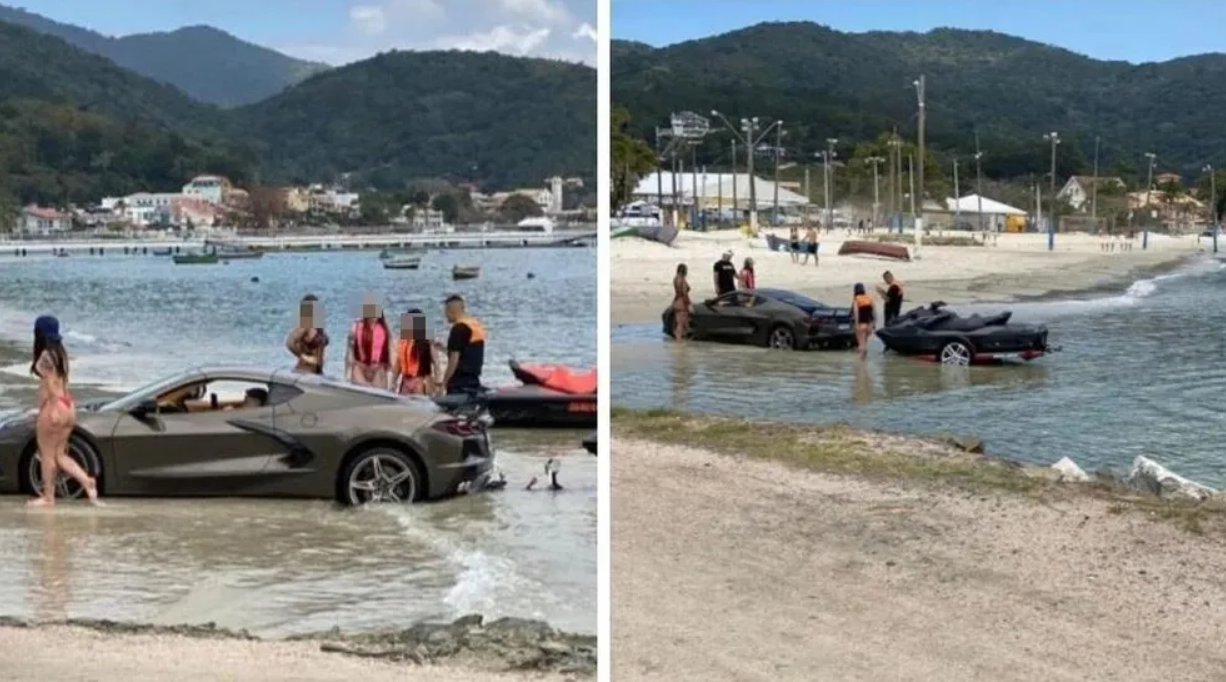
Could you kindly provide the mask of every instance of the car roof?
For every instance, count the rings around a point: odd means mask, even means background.
[[[782,303],[790,305],[799,302],[804,302],[811,303],[816,306],[827,307],[831,307],[827,304],[823,303],[803,294],[790,290],[774,288],[761,288],[759,289],[745,290],[746,293],[755,294]]]

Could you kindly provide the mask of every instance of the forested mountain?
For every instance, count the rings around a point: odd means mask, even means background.
[[[1097,60],[1063,49],[994,32],[947,29],[918,33],[881,32],[843,33],[816,23],[764,23],[721,35],[658,48],[615,40],[612,47],[612,100],[630,112],[630,131],[654,143],[651,131],[673,112],[687,110],[705,114],[716,108],[733,120],[745,115],[784,120],[789,155],[809,155],[825,147],[826,138],[839,138],[842,151],[896,128],[907,138],[915,139],[916,93],[911,83],[922,73],[927,77],[928,142],[936,153],[972,154],[977,130],[984,150],[983,169],[992,178],[1046,174],[1051,153],[1042,136],[1048,131],[1060,132],[1059,176],[1089,171],[1096,137],[1100,137],[1103,168],[1114,164],[1118,173],[1136,173],[1146,151],[1158,153],[1160,168],[1194,176],[1206,162],[1226,168],[1226,127],[1219,122],[1226,105],[1226,55],[1210,54],[1144,65]],[[699,153],[708,163],[726,156],[727,134],[712,136]]]
[[[449,177],[496,190],[514,185],[540,186],[549,175],[594,177],[596,164],[596,71],[580,65],[491,54],[452,52],[390,53],[316,75],[276,96],[253,105],[228,110],[194,100],[176,88],[149,79],[51,36],[0,20],[0,203],[85,203],[103,196],[140,190],[173,191],[197,173],[220,173],[239,181],[333,181],[343,174],[384,189],[400,186],[408,179]]]
[[[190,26],[168,32],[146,33],[112,38],[81,27],[60,23],[21,9],[0,5],[0,21],[24,26],[38,32],[60,38],[85,51],[102,56],[127,69],[162,83],[173,85],[199,101],[228,106],[252,103],[274,95],[316,73],[328,69],[328,65],[296,59],[267,48],[249,43],[221,30],[207,26]]]

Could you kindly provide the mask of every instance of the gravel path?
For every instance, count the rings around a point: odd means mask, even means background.
[[[929,490],[805,472],[684,448],[615,438],[613,469],[613,674],[616,681],[785,680],[997,682],[1226,680],[1226,546],[1221,537],[1200,536],[1134,513],[1113,513],[1109,503],[1085,496],[1049,505],[1026,499]]]
[[[0,681],[10,682],[333,682],[337,680],[360,680],[364,682],[522,682],[529,680],[560,682],[569,678],[559,675],[526,675],[494,674],[458,668],[385,662],[319,651],[319,642],[275,642],[159,635],[133,635],[111,634],[84,628],[60,627],[16,628],[0,626]]]

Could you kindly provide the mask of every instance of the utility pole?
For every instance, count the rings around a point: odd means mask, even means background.
[[[1056,180],[1057,148],[1060,143],[1060,139],[1058,133],[1054,131],[1045,135],[1044,138],[1050,141],[1051,145],[1050,197],[1049,201],[1048,246],[1049,251],[1054,250],[1054,245],[1055,223],[1057,214],[1056,205]]]
[[[959,229],[961,212],[960,207],[960,203],[959,166],[958,158],[954,158],[953,163],[953,176],[955,195],[955,221],[954,230]]]
[[[976,182],[977,206],[979,229],[981,233],[985,231],[984,225],[983,208],[982,174],[981,163],[983,153],[980,147],[980,139],[977,129],[975,135],[975,143],[976,149],[974,157],[976,164]],[[985,246],[986,244],[986,235],[985,237]]]
[[[747,167],[749,178],[749,225],[752,232],[756,233],[758,228],[757,211],[756,180],[754,176],[754,159],[756,150],[759,144],[774,128],[783,122],[776,121],[760,131],[760,119],[756,117],[741,118],[739,130],[724,115],[717,110],[712,110],[711,114],[721,120],[729,131],[744,143],[747,151]]]
[[[913,221],[917,219],[916,206],[916,197],[914,159],[914,155],[908,155],[908,178],[910,186],[910,205]],[[914,226],[918,227],[918,223]]]
[[[1156,162],[1156,154],[1151,152],[1144,155],[1148,159],[1147,180],[1147,187],[1145,204],[1146,214],[1150,214],[1150,207],[1153,179],[1153,172]],[[1142,246],[1143,251],[1147,249],[1148,237],[1148,226],[1151,215],[1147,215],[1147,219],[1143,225]]]
[[[772,225],[778,224],[779,208],[779,199],[780,167],[782,144],[782,139],[784,134],[782,121],[776,127],[776,145],[774,151],[775,166],[774,171],[774,187]]]
[[[1216,172],[1212,164],[1208,164],[1202,169],[1210,175],[1211,189],[1210,216],[1210,224],[1213,246],[1213,253],[1218,253],[1218,234],[1220,230],[1220,222],[1217,210]]]
[[[732,175],[732,194],[733,212],[735,227],[740,227],[740,216],[738,198],[737,182],[738,178],[737,155],[737,140],[734,139],[731,144],[733,174]]]
[[[1099,179],[1098,180],[1099,170],[1100,142],[1100,137],[1096,135],[1095,144],[1093,170],[1092,201],[1092,221],[1097,229],[1097,203]]]
[[[691,142],[691,203],[693,212],[689,226],[690,229],[695,229],[699,226],[701,213],[700,200],[700,189],[698,185],[698,170],[696,154],[698,144]]]
[[[811,199],[810,198],[810,168],[807,160],[804,169],[804,195],[807,200]]]
[[[662,149],[660,145],[661,131],[657,126],[656,131],[656,163],[657,185],[657,207],[658,217],[662,224],[664,219],[663,208],[663,180]]]
[[[915,232],[915,256],[918,257],[922,241],[923,209],[923,194],[925,190],[924,180],[925,160],[926,96],[926,78],[922,73],[914,84],[916,88],[918,103],[918,157],[919,169],[918,190],[921,195],[919,199],[920,212],[916,215]]]
[[[887,143],[890,149],[891,171],[891,180],[890,184],[891,194],[891,215],[900,215],[903,211],[903,189],[902,184],[901,141],[895,129]],[[899,233],[903,232],[900,219],[899,224]]]
[[[833,182],[833,170],[831,164],[835,156],[834,147],[838,142],[837,138],[827,138],[827,146],[825,162],[826,175],[825,179],[826,185],[826,211],[827,219],[826,226],[827,230],[833,229],[833,209],[832,204]]]
[[[872,225],[875,230],[879,225],[880,200],[879,191],[879,165],[886,160],[882,157],[874,156],[866,159],[865,162],[871,164],[873,168],[874,194],[873,213],[873,220]]]

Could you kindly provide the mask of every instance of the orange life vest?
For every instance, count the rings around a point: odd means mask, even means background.
[[[862,294],[860,295],[856,295],[853,299],[854,306],[858,309],[863,308],[872,308],[874,305],[874,301],[871,295],[867,294]]]
[[[398,356],[399,372],[404,376],[410,378],[420,378],[420,364],[417,356],[414,351],[416,342],[412,340],[401,340],[398,344]]]

